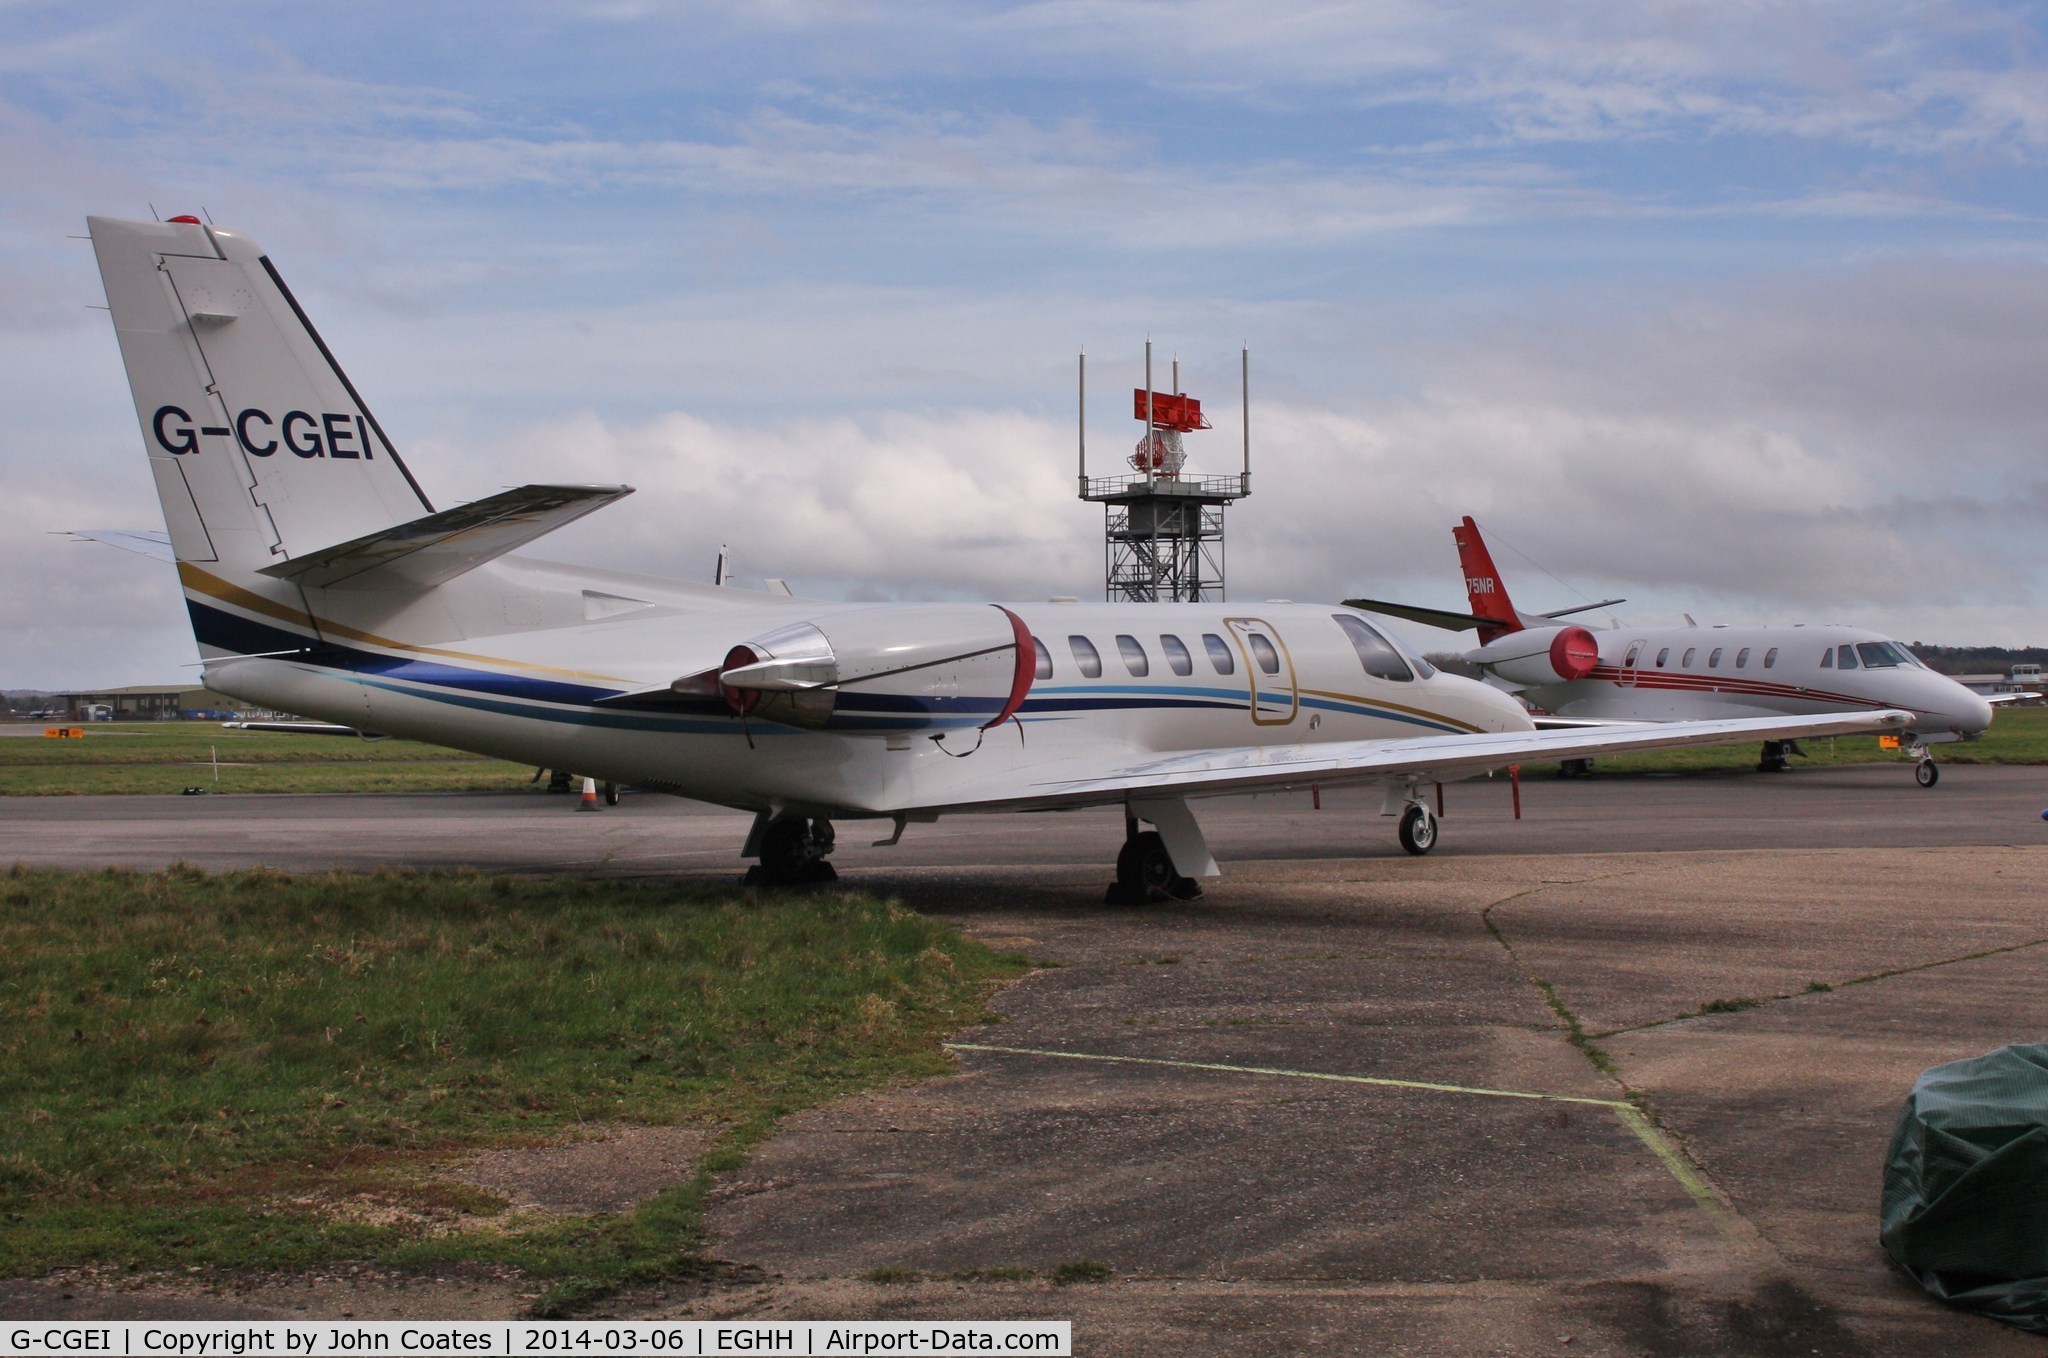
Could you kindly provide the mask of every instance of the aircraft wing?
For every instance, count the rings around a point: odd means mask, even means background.
[[[1348,599],[1341,601],[1344,607],[1401,618],[1450,631],[1468,630],[1481,626],[1488,621],[1471,614],[1388,601],[1367,599]]]
[[[632,487],[531,485],[506,491],[263,568],[261,573],[316,588],[349,582],[358,587],[374,588],[391,583],[409,588],[441,584],[632,493]]]
[[[1516,763],[1555,761],[1657,749],[1837,735],[1881,734],[1910,726],[1913,714],[1891,708],[1884,711],[1817,716],[1660,723],[1638,726],[1433,736],[1404,739],[1217,749],[1089,772],[1070,764],[1048,768],[1024,796],[974,804],[974,809],[1041,809],[1102,804],[1134,797],[1203,797],[1352,782],[1446,782],[1472,777]]]
[[[308,721],[268,720],[228,720],[221,723],[223,729],[290,734],[358,737],[368,740],[381,740],[386,738],[382,733],[367,731],[349,725]]]

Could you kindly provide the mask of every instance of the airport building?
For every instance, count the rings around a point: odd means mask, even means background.
[[[62,716],[71,721],[101,720],[134,721],[268,717],[279,715],[197,685],[132,685],[104,690],[64,692],[56,695],[63,706]]]

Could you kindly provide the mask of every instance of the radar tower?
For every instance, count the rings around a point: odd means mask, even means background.
[[[1223,601],[1226,597],[1224,515],[1228,504],[1249,494],[1250,465],[1248,348],[1241,352],[1241,392],[1243,400],[1243,464],[1238,475],[1202,476],[1187,472],[1183,435],[1213,428],[1202,413],[1200,401],[1181,391],[1178,359],[1173,360],[1171,392],[1154,390],[1152,342],[1145,345],[1145,385],[1133,391],[1133,413],[1145,432],[1127,461],[1134,472],[1095,478],[1088,476],[1086,444],[1086,354],[1079,357],[1079,486],[1081,499],[1105,505],[1105,600],[1129,602]]]

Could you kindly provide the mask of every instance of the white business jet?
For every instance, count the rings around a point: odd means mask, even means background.
[[[834,822],[864,818],[904,827],[954,813],[1122,806],[1127,822],[1114,890],[1128,897],[1192,896],[1216,869],[1189,800],[1340,782],[1378,784],[1406,849],[1426,853],[1439,834],[1431,789],[1530,758],[1895,728],[1906,712],[1686,723],[1653,729],[1539,732],[1513,698],[1483,684],[1439,672],[1349,608],[1287,604],[845,604],[538,561],[514,550],[631,492],[628,486],[530,485],[437,512],[266,256],[249,237],[183,216],[164,223],[90,219],[90,231],[209,688],[273,709],[753,811],[742,856],[758,858],[757,879],[781,884],[829,877]]]
[[[1928,746],[1977,738],[1991,722],[1992,706],[1984,697],[1924,666],[1904,645],[1871,631],[1842,625],[1625,627],[1597,632],[1561,619],[1620,599],[1534,615],[1516,610],[1474,520],[1467,515],[1454,530],[1471,610],[1469,615],[1375,600],[1349,600],[1348,605],[1456,630],[1476,627],[1480,645],[1461,657],[1544,712],[1570,722],[1656,722],[1899,709],[1912,713],[1912,723],[1896,736],[1915,757],[1916,780],[1928,788],[1940,777]],[[1773,736],[1764,742],[1759,771],[1783,771],[1793,750],[1789,739]]]

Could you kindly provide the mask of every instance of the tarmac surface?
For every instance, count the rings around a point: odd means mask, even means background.
[[[1932,791],[1892,765],[1763,775],[1526,782],[1523,820],[1510,819],[1505,784],[1451,786],[1440,849],[1422,860],[1401,853],[1375,800],[1348,793],[1197,805],[1224,874],[1200,901],[1125,908],[1100,904],[1122,825],[1115,812],[951,820],[912,828],[896,848],[869,848],[864,825],[841,825],[841,873],[1047,965],[993,999],[1002,1021],[959,1034],[957,1076],[861,1097],[795,1117],[716,1191],[713,1248],[757,1280],[709,1293],[618,1297],[616,1315],[1068,1317],[1078,1353],[1671,1354],[2042,1354],[2042,1340],[1942,1307],[1889,1268],[1875,1240],[1882,1155],[1900,1099],[1923,1067],[2048,1035],[2048,770],[1952,766]],[[593,816],[531,796],[9,799],[0,809],[0,860],[57,865],[473,866],[491,871],[732,876],[746,818],[641,796]],[[500,1283],[325,1279],[205,1295],[116,1296],[73,1278],[0,1288],[0,1314],[173,1314],[491,1314],[520,1304]],[[1060,1266],[1102,1265],[1107,1281],[1052,1286]]]

